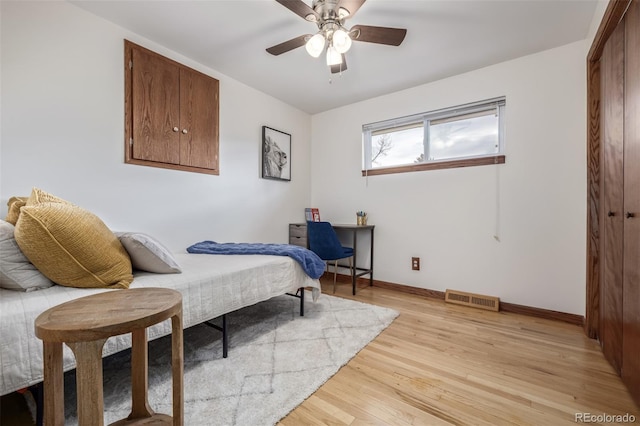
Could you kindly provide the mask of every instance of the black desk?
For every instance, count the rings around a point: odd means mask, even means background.
[[[338,231],[343,230],[351,232],[353,235],[353,249],[354,253],[353,260],[352,285],[352,294],[356,295],[356,282],[358,277],[368,274],[370,286],[373,285],[373,266],[374,244],[374,231],[375,225],[338,224],[332,224],[333,228]],[[357,233],[363,231],[370,231],[370,259],[369,268],[357,268]]]

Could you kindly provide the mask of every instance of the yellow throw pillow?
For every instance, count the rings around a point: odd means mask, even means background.
[[[26,204],[28,197],[20,197],[14,196],[9,199],[7,203],[8,211],[5,221],[15,225],[18,219],[20,213],[20,209]]]
[[[53,202],[67,204],[73,204],[69,202],[52,194],[46,192],[38,188],[33,187],[31,193],[26,202],[27,205],[33,205],[46,202]]]
[[[108,288],[128,288],[133,279],[131,261],[126,251],[112,231],[94,214],[70,203],[52,201],[38,202],[39,195],[33,193],[26,205],[22,209],[15,228],[15,239],[23,253],[36,268],[52,281],[63,286],[93,288],[97,287]]]

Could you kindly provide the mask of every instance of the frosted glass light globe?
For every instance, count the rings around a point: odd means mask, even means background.
[[[324,36],[320,33],[317,33],[308,40],[305,46],[306,50],[312,57],[317,58],[321,54],[324,49],[326,40]]]
[[[342,56],[333,46],[329,46],[327,50],[327,54],[326,58],[328,67],[329,66],[342,64]]]
[[[342,54],[347,52],[350,48],[352,44],[352,41],[349,35],[344,29],[339,29],[334,32],[332,37],[333,45],[338,53]]]

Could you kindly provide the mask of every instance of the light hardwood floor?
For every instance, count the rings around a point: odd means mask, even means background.
[[[640,423],[640,408],[633,401],[619,378],[604,358],[597,342],[586,337],[581,327],[560,322],[508,313],[497,313],[447,304],[441,301],[376,287],[361,287],[355,297],[351,296],[350,285],[339,284],[335,295],[392,308],[400,312],[400,316],[372,342],[302,404],[281,421],[282,426],[327,425],[575,425],[578,413],[589,413],[594,416],[627,414],[635,416],[636,423]],[[331,283],[323,281],[323,290],[331,294]]]
[[[597,342],[587,338],[580,327],[560,322],[508,313],[496,313],[446,304],[442,301],[376,287],[361,287],[355,297],[351,296],[350,285],[340,283],[335,295],[396,309],[401,314],[394,322],[335,375],[302,404],[281,421],[280,426],[324,425],[575,425],[575,413],[583,413],[616,415],[628,413],[636,417],[636,424],[640,423],[640,408],[631,399],[620,379],[605,360]],[[5,395],[3,401],[2,425],[27,425],[32,423],[19,420],[15,411],[15,401]],[[332,283],[323,281],[323,290],[330,294]]]

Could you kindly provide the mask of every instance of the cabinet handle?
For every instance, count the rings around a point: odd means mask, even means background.
[[[179,130],[179,128],[178,127],[174,127],[173,130],[174,132],[178,132]]]
[[[187,129],[183,129],[182,132],[183,134],[187,134],[188,132],[188,130]]]
[[[615,213],[611,211],[610,210],[607,214],[608,217],[612,217],[615,216]]]
[[[629,212],[628,212],[625,214],[626,218],[633,218],[635,217],[635,213]]]

